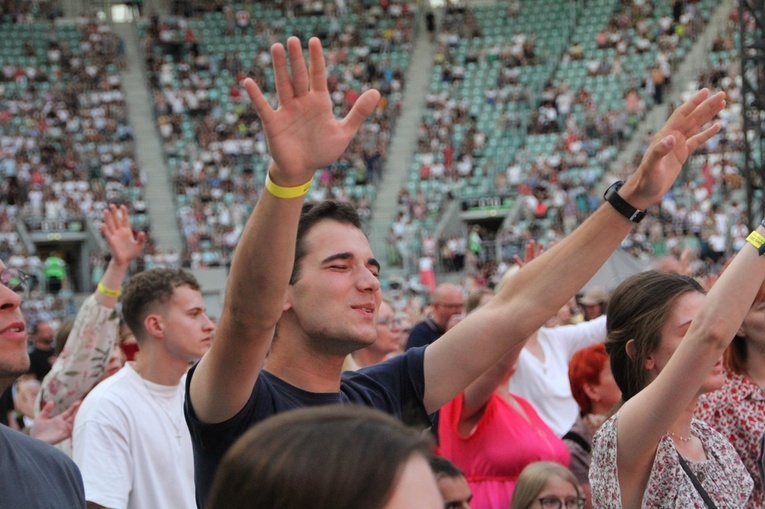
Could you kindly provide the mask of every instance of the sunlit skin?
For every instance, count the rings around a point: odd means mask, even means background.
[[[656,350],[647,357],[646,368],[649,372],[652,381],[665,366],[687,332],[703,301],[704,294],[697,292],[687,292],[678,297],[668,319],[661,330],[661,340]],[[721,360],[716,363],[699,390],[699,394],[710,392],[721,388],[723,383],[723,372]]]
[[[28,370],[30,361],[27,352],[27,332],[20,306],[21,302],[20,296],[5,286],[0,284],[0,389],[4,389],[17,377]],[[0,271],[6,268],[5,264],[0,260]]]
[[[174,358],[188,362],[193,362],[200,359],[207,351],[211,345],[215,329],[215,324],[206,314],[206,307],[200,292],[187,286],[180,286],[175,289],[172,297],[159,313],[161,317],[163,329],[163,335],[162,339],[167,350]]]
[[[286,330],[300,338],[304,344],[318,352],[344,355],[374,343],[377,338],[376,316],[382,297],[379,279],[379,265],[363,232],[354,226],[331,220],[318,222],[307,234],[305,240],[308,247],[308,254],[300,260],[299,278],[288,290],[283,319],[290,322],[285,329],[281,324],[279,334]]]
[[[433,473],[427,460],[421,454],[413,454],[403,466],[401,473],[394,487],[391,495],[383,509],[444,509],[444,504]]]

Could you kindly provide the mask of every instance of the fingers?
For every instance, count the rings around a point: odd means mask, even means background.
[[[269,120],[274,112],[270,105],[254,80],[250,78],[246,78],[243,83],[243,85],[253,105],[264,123],[268,123]]]
[[[703,145],[716,134],[718,133],[721,127],[719,124],[715,123],[710,127],[688,139],[686,143],[689,152],[693,152],[699,147]]]
[[[103,227],[107,230],[103,233],[113,233],[117,228],[117,209],[114,204],[110,204],[104,211],[104,216]]]
[[[49,401],[44,404],[44,405],[37,418],[41,417],[45,419],[50,419],[54,407],[54,403],[53,401]]]
[[[289,38],[287,42],[292,78],[292,85],[294,96],[299,97],[305,95],[309,89],[309,83],[308,72],[302,51],[302,47],[298,38],[293,36]],[[318,52],[321,53],[320,47]]]
[[[697,131],[704,125],[713,119],[726,105],[725,97],[726,97],[724,92],[719,92],[708,98],[700,105],[693,110],[689,117],[692,122],[688,127],[689,131],[689,134]]]
[[[318,38],[314,37],[309,40],[309,53],[310,65],[309,69],[310,75],[310,89],[314,91],[321,92],[327,91],[327,80],[324,57],[323,56],[321,43]]]
[[[284,46],[276,42],[271,48],[275,85],[279,102],[282,105],[287,104],[293,98],[294,94],[292,83],[290,78]]]
[[[707,97],[709,93],[709,89],[704,88],[695,93],[691,98],[676,109],[672,116],[681,116],[686,117],[690,115]]]
[[[667,135],[658,143],[653,143],[644,156],[641,166],[644,165],[649,168],[657,167],[659,165],[662,158],[671,152],[676,142],[674,135]]]
[[[373,111],[380,99],[380,93],[376,90],[372,89],[363,93],[357,100],[348,114],[343,120],[342,123],[350,129],[356,132],[364,121]]]

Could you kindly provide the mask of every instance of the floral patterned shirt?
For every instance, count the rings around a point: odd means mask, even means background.
[[[765,508],[765,496],[758,468],[759,439],[765,432],[765,391],[743,374],[727,372],[725,376],[725,381],[721,389],[705,395],[701,397],[695,411],[696,417],[702,420],[728,439],[738,453],[754,481],[754,489],[750,500],[746,508]]]
[[[83,303],[78,312],[64,348],[43,380],[35,406],[37,413],[47,401],[53,401],[55,405],[52,414],[57,415],[85,396],[96,384],[103,373],[118,335],[118,319],[114,309],[102,306],[96,302],[95,298],[92,294]]]
[[[691,426],[692,433],[701,439],[707,458],[704,462],[688,461],[689,466],[719,509],[741,508],[745,506],[752,490],[753,482],[735,451],[726,439],[703,422],[693,419]],[[677,452],[670,437],[666,434],[659,443],[642,502],[641,507],[645,509],[651,508],[706,509],[705,503],[680,465]],[[590,472],[593,506],[600,509],[622,509],[621,496],[617,468],[617,414],[603,424],[593,437],[593,454]]]

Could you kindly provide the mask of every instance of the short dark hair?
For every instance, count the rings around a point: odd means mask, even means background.
[[[274,509],[290,509],[306,507],[317,509],[381,509],[388,500],[406,462],[414,455],[421,454],[426,460],[430,457],[433,444],[429,437],[378,410],[356,405],[330,405],[292,410],[272,417],[254,426],[238,439],[225,455],[217,471],[210,493],[207,509],[241,509],[255,507]]]
[[[187,286],[194,290],[200,291],[200,285],[192,274],[182,269],[156,268],[139,273],[132,277],[125,287],[122,299],[122,317],[138,342],[143,339],[143,322],[153,306],[167,303],[172,297],[176,288],[182,286]]]
[[[449,459],[439,456],[433,455],[429,461],[430,466],[437,480],[442,477],[455,478],[464,477],[464,472],[451,461]]]
[[[305,240],[305,236],[315,225],[324,220],[331,220],[356,227],[360,230],[362,229],[360,219],[356,210],[350,203],[331,200],[321,202],[304,204],[301,213],[298,225],[296,241],[295,255],[292,273],[290,279],[290,285],[295,284],[298,280],[300,276],[300,262],[307,253],[308,249]]]

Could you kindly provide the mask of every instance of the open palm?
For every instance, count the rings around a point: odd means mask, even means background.
[[[252,79],[245,80],[244,85],[263,123],[270,154],[280,171],[278,177],[280,185],[299,185],[309,180],[317,169],[332,163],[341,155],[367,116],[372,112],[380,97],[376,90],[370,90],[361,95],[345,118],[340,121],[334,117],[327,87],[326,73],[321,44],[317,38],[309,40],[309,55],[310,67],[306,68],[299,40],[295,37],[290,37],[287,44],[291,76],[288,68],[286,51],[280,43],[271,47],[276,88],[279,104],[276,110],[272,109],[257,85]]]
[[[104,210],[104,220],[101,227],[101,230],[109,246],[113,258],[115,262],[121,265],[126,265],[130,263],[142,253],[145,244],[146,236],[144,232],[134,233],[130,223],[127,208],[123,205],[118,208],[113,204]]]

